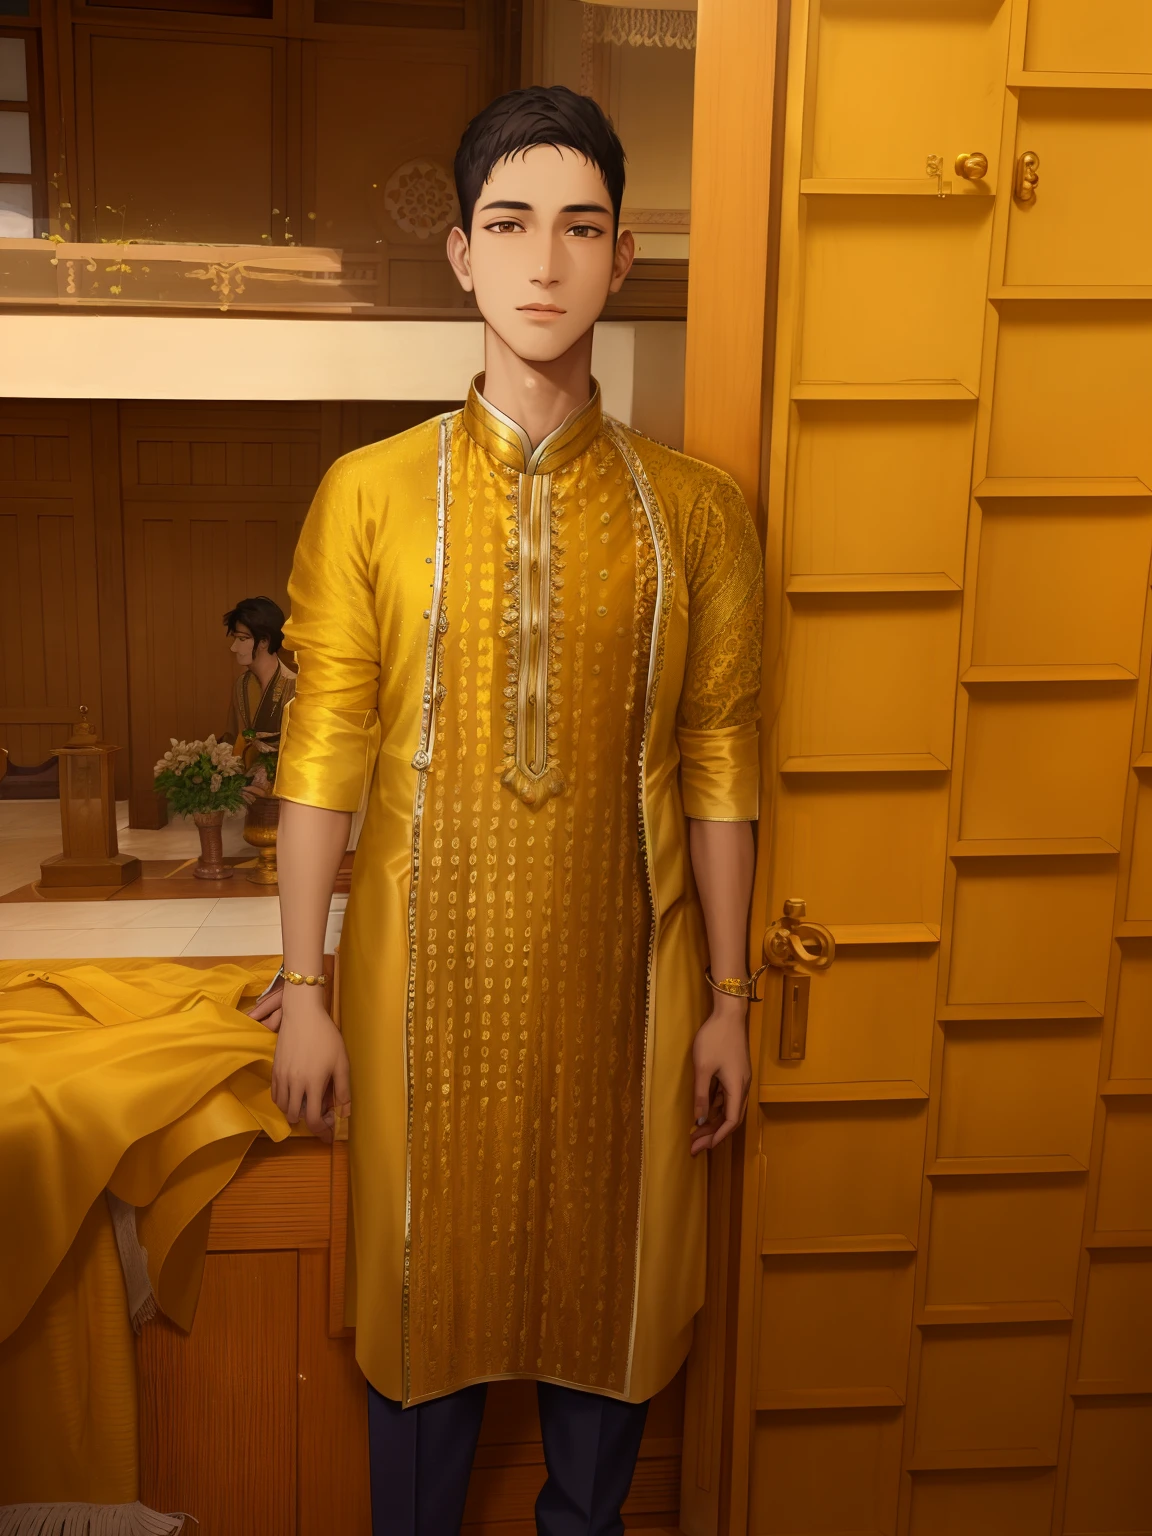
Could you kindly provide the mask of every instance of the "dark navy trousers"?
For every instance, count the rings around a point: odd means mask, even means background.
[[[486,1384],[478,1384],[406,1409],[369,1387],[369,1434],[373,1536],[457,1536],[464,1510],[470,1474],[485,1405]],[[633,1404],[541,1381],[537,1389],[547,1479],[534,1507],[538,1536],[619,1536],[624,1529],[620,1511],[632,1480],[649,1404]]]

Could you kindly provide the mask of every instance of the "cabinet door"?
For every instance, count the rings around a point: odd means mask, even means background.
[[[813,981],[804,1056],[780,1059],[780,982],[753,1019],[755,1084],[743,1169],[730,1530],[769,1536],[1089,1533],[1152,1528],[1145,1466],[1152,1397],[1147,1321],[1152,1284],[1152,765],[1147,614],[1152,524],[1152,279],[1147,151],[1152,133],[1152,30],[1140,0],[793,0],[789,24],[769,502],[770,567],[766,781],[756,908],[772,918],[795,896],[838,942],[834,967]]]

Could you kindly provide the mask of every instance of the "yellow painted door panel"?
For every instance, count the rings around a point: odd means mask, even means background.
[[[796,896],[837,941],[834,967],[812,979],[803,1054],[782,1053],[780,976],[753,1017],[755,1092],[745,1144],[740,1232],[730,1530],[769,1536],[1100,1536],[1152,1531],[1152,722],[1149,709],[1152,494],[1152,5],[1130,0],[792,0],[788,20],[780,252],[768,490],[769,614],[763,814],[756,908],[773,918]],[[1025,150],[1040,158],[1034,188],[1017,177]]]

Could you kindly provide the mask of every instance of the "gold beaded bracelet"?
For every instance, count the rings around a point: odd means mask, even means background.
[[[283,975],[284,980],[294,985],[318,986],[325,987],[327,978],[323,975],[306,975],[296,971],[284,970]]]

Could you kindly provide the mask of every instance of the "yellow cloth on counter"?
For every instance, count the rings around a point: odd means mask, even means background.
[[[0,1401],[0,1504],[47,1501],[130,1502],[137,1497],[136,1389],[133,1334],[105,1188],[137,1207],[137,1229],[159,1308],[186,1330],[192,1324],[203,1266],[208,1208],[260,1131],[279,1141],[290,1133],[268,1090],[276,1036],[238,1011],[261,993],[279,959],[253,965],[223,964],[207,970],[150,960],[0,964]]]

